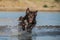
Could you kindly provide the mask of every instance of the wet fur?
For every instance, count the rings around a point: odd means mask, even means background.
[[[23,30],[31,31],[32,29],[36,24],[36,22],[37,10],[35,11],[30,11],[28,7],[26,10],[26,14],[23,18],[22,15],[20,18],[19,16],[19,21],[22,21],[18,24],[21,25]],[[32,20],[31,24],[30,22],[29,18],[30,19]],[[25,21],[26,19],[26,23]],[[26,27],[25,28],[25,26],[26,26]]]

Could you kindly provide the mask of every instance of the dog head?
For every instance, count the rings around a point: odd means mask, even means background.
[[[37,10],[35,11],[31,11],[28,7],[26,10],[26,14],[28,18],[28,21],[31,23],[34,19],[36,16],[38,11]]]

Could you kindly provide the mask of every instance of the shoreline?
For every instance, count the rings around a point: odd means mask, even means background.
[[[4,9],[0,8],[0,13],[1,11],[4,12],[2,11],[9,12],[25,12],[27,8],[2,8]],[[39,10],[37,11],[41,12],[60,12],[60,9],[40,9],[30,8],[31,11]]]
[[[3,9],[5,10],[0,10],[0,12],[25,12],[27,10],[20,9],[22,10],[18,9],[11,10],[7,10]],[[60,12],[60,10],[38,10],[38,12]]]

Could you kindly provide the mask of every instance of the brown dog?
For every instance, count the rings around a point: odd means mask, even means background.
[[[23,18],[22,15],[19,19],[19,21],[22,21],[18,24],[21,24],[23,30],[31,31],[32,29],[36,24],[36,22],[37,10],[35,11],[30,11],[30,9],[28,7],[26,10],[26,14]]]

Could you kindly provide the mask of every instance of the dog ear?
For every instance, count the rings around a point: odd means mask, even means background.
[[[28,7],[26,10],[26,14],[28,14],[30,11]]]

